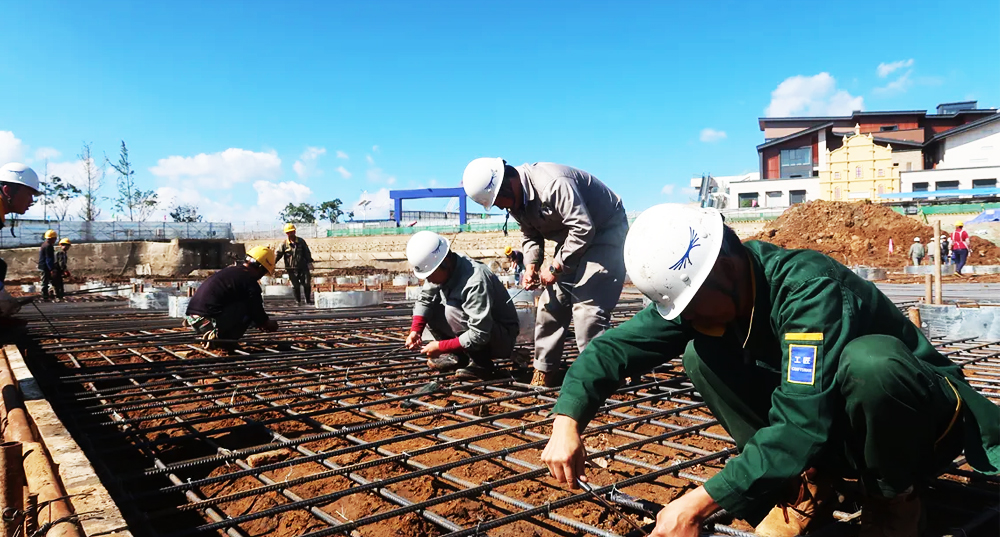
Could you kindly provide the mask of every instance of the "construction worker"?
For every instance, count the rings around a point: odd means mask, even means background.
[[[191,327],[202,337],[206,348],[235,349],[235,340],[241,339],[251,324],[266,332],[275,332],[278,328],[277,322],[269,318],[263,307],[262,291],[259,282],[260,277],[273,273],[275,266],[275,252],[268,246],[257,246],[248,251],[244,263],[225,268],[209,277],[197,290],[186,310],[185,325]],[[222,342],[212,341],[217,339],[226,340]]]
[[[34,202],[34,197],[40,194],[39,176],[29,167],[21,163],[11,162],[0,167],[0,230],[6,225],[6,214],[24,214]],[[20,304],[4,288],[4,282],[7,272],[7,263],[0,258],[0,316],[7,317],[17,312],[20,308]]]
[[[307,304],[313,304],[311,289],[311,278],[310,271],[313,265],[313,260],[310,249],[304,240],[296,236],[296,228],[294,224],[288,222],[284,227],[287,238],[279,247],[277,251],[277,258],[284,261],[284,265],[291,284],[296,302],[301,306],[303,292]]]
[[[653,536],[697,536],[701,521],[718,508],[758,525],[755,533],[765,536],[796,536],[817,524],[831,505],[832,485],[839,477],[858,477],[865,493],[860,536],[917,536],[920,517],[919,482],[951,463],[964,448],[967,462],[982,472],[997,473],[1000,466],[1000,409],[965,382],[960,367],[942,355],[879,289],[826,255],[810,250],[788,250],[760,241],[741,242],[715,209],[666,204],[647,209],[632,225],[625,246],[625,263],[634,285],[654,303],[590,344],[568,371],[556,406],[552,436],[541,457],[557,480],[573,484],[585,469],[580,433],[626,376],[638,375],[682,355],[685,371],[713,414],[736,442],[740,453],[700,487],[670,502],[658,515]]]
[[[947,234],[942,234],[940,240],[940,252],[942,264],[951,264],[950,249],[950,242]]]
[[[56,299],[62,299],[63,295],[62,271],[57,267],[54,247],[57,237],[56,231],[49,229],[44,234],[44,240],[39,249],[38,268],[41,272],[42,299],[46,301],[50,299],[50,294],[49,289],[51,284]]]
[[[959,221],[955,223],[955,228],[951,238],[951,247],[952,253],[956,266],[956,274],[961,275],[968,258],[968,252],[969,234],[964,229],[964,222]]]
[[[511,273],[515,276],[519,283],[525,270],[524,259],[523,252],[513,249],[513,247],[509,245],[505,247],[504,253],[506,258],[510,264],[509,271]]]
[[[411,328],[405,342],[407,349],[418,349],[428,357],[428,367],[443,371],[457,369],[455,376],[459,378],[489,378],[494,372],[494,359],[506,359],[512,355],[519,330],[517,314],[508,292],[496,276],[486,265],[450,250],[449,241],[432,231],[419,231],[407,243],[406,254],[416,276],[426,281],[414,306]],[[425,328],[431,341],[424,343]]]
[[[921,241],[920,237],[914,237],[914,241],[909,250],[909,256],[914,266],[919,266],[926,254],[925,248]]]
[[[61,247],[55,251],[55,261],[57,270],[60,274],[61,279],[64,281],[72,276],[68,268],[68,251],[72,245],[70,240],[67,238],[62,238],[57,244]]]
[[[581,351],[610,325],[610,316],[620,296],[625,276],[622,248],[628,225],[626,214],[620,198],[595,177],[584,171],[553,163],[524,164],[515,168],[499,158],[478,158],[468,164],[463,176],[463,186],[468,196],[488,210],[495,205],[507,211],[521,226],[526,271],[522,278],[526,290],[540,285],[548,289],[538,300],[535,330],[535,352],[533,386],[557,386],[565,336],[572,319],[577,347]],[[546,239],[555,241],[556,247],[551,264],[538,271],[545,256],[544,243]]]

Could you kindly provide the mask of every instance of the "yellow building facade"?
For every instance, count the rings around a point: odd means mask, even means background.
[[[891,145],[884,147],[876,144],[871,134],[859,134],[860,127],[856,125],[855,134],[846,136],[842,147],[832,151],[827,151],[826,165],[819,170],[820,194],[822,199],[830,201],[854,201],[866,199],[878,202],[881,194],[895,193],[900,191],[899,167],[894,165]]]

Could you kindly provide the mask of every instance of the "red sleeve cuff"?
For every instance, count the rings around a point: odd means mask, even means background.
[[[426,319],[422,316],[414,315],[412,321],[411,328],[411,332],[421,333],[423,329],[426,325]]]
[[[454,352],[463,349],[458,337],[442,341],[441,340],[438,344],[439,349],[441,352],[448,353]]]

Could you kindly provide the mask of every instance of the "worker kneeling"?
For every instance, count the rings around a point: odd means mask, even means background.
[[[243,264],[228,267],[210,276],[198,289],[188,306],[184,323],[195,330],[205,341],[205,348],[235,349],[237,340],[241,338],[252,324],[265,331],[272,332],[278,329],[277,321],[270,320],[264,309],[261,289],[258,279],[273,272],[276,260],[274,250],[265,246],[258,246],[249,251]]]
[[[428,356],[428,367],[442,371],[456,369],[457,378],[488,378],[495,370],[493,360],[509,358],[513,351],[519,331],[517,314],[505,287],[486,265],[451,251],[447,240],[434,232],[422,231],[415,234],[407,244],[406,254],[416,277],[427,280],[414,307],[411,330],[406,340],[406,348],[418,349]],[[434,340],[424,345],[424,328]]]
[[[696,536],[702,520],[720,507],[757,525],[758,535],[791,536],[805,532],[830,514],[833,485],[841,476],[858,478],[864,490],[861,536],[917,536],[920,517],[919,485],[952,462],[964,448],[968,463],[982,472],[997,473],[1000,462],[1000,408],[968,386],[958,366],[943,356],[883,293],[831,258],[811,250],[788,250],[760,241],[741,242],[716,210],[665,204],[648,209],[631,226],[625,244],[625,263],[634,285],[654,303],[631,319],[594,340],[569,370],[554,412],[553,434],[541,457],[559,481],[573,484],[583,473],[585,455],[579,433],[626,376],[637,376],[682,354],[684,369],[709,408],[736,443],[740,453],[700,487],[670,502],[658,515],[654,536]]]

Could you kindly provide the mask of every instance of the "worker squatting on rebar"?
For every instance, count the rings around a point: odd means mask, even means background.
[[[33,169],[21,163],[12,162],[0,167],[0,229],[5,228],[7,214],[24,214],[34,202],[34,197],[40,194],[39,178]],[[7,272],[7,264],[0,258],[0,317],[7,318],[18,312],[21,305],[4,289],[4,282]]]
[[[862,511],[862,537],[919,535],[921,481],[935,475],[964,449],[968,462],[979,471],[996,474],[1000,465],[1000,409],[965,381],[959,366],[943,356],[880,290],[831,258],[811,250],[788,250],[756,240],[743,244],[716,210],[665,204],[646,210],[631,226],[625,244],[625,264],[634,283],[653,303],[628,321],[593,341],[569,369],[553,413],[558,415],[542,458],[556,479],[572,485],[584,472],[584,451],[579,434],[624,377],[638,375],[683,353],[684,369],[714,415],[735,440],[741,453],[699,488],[672,501],[658,515],[654,536],[695,537],[701,521],[719,507],[758,525],[755,532],[764,536],[798,536],[821,521],[840,478],[858,477],[866,496]]]
[[[277,260],[283,260],[285,269],[289,277],[295,299],[299,306],[303,303],[303,294],[306,304],[313,304],[311,285],[311,272],[314,261],[307,243],[302,239],[296,236],[297,230],[295,224],[289,223],[284,226],[283,230],[287,238],[278,248],[276,254]]]
[[[406,253],[415,275],[426,282],[414,307],[412,324],[406,340],[406,348],[418,349],[428,356],[428,366],[437,370],[457,369],[456,378],[488,378],[495,370],[494,359],[505,359],[511,357],[519,331],[518,317],[515,307],[508,298],[508,292],[495,274],[484,264],[451,251],[447,239],[431,231],[417,232],[407,243]],[[425,333],[431,341],[424,345]]]
[[[258,279],[275,271],[275,251],[266,246],[257,246],[249,251],[243,264],[228,267],[210,276],[198,289],[188,306],[184,323],[202,337],[206,348],[236,348],[235,340],[241,339],[252,323],[263,331],[274,332],[279,328],[277,322],[270,319],[264,309],[262,293]]]
[[[522,234],[525,271],[522,278],[524,287],[530,289],[540,283],[547,290],[539,297],[535,328],[535,352],[533,385],[550,387],[557,386],[565,338],[572,319],[577,346],[580,351],[610,326],[610,318],[622,291],[625,274],[622,249],[628,226],[627,217],[620,197],[594,176],[584,171],[563,165],[543,162],[512,167],[500,158],[478,158],[469,163],[463,174],[463,186],[468,196],[488,210],[494,205],[507,211],[519,223]],[[551,266],[538,270],[545,255],[544,244],[545,239],[555,241],[557,245]],[[570,294],[566,289],[569,284],[575,289]]]

